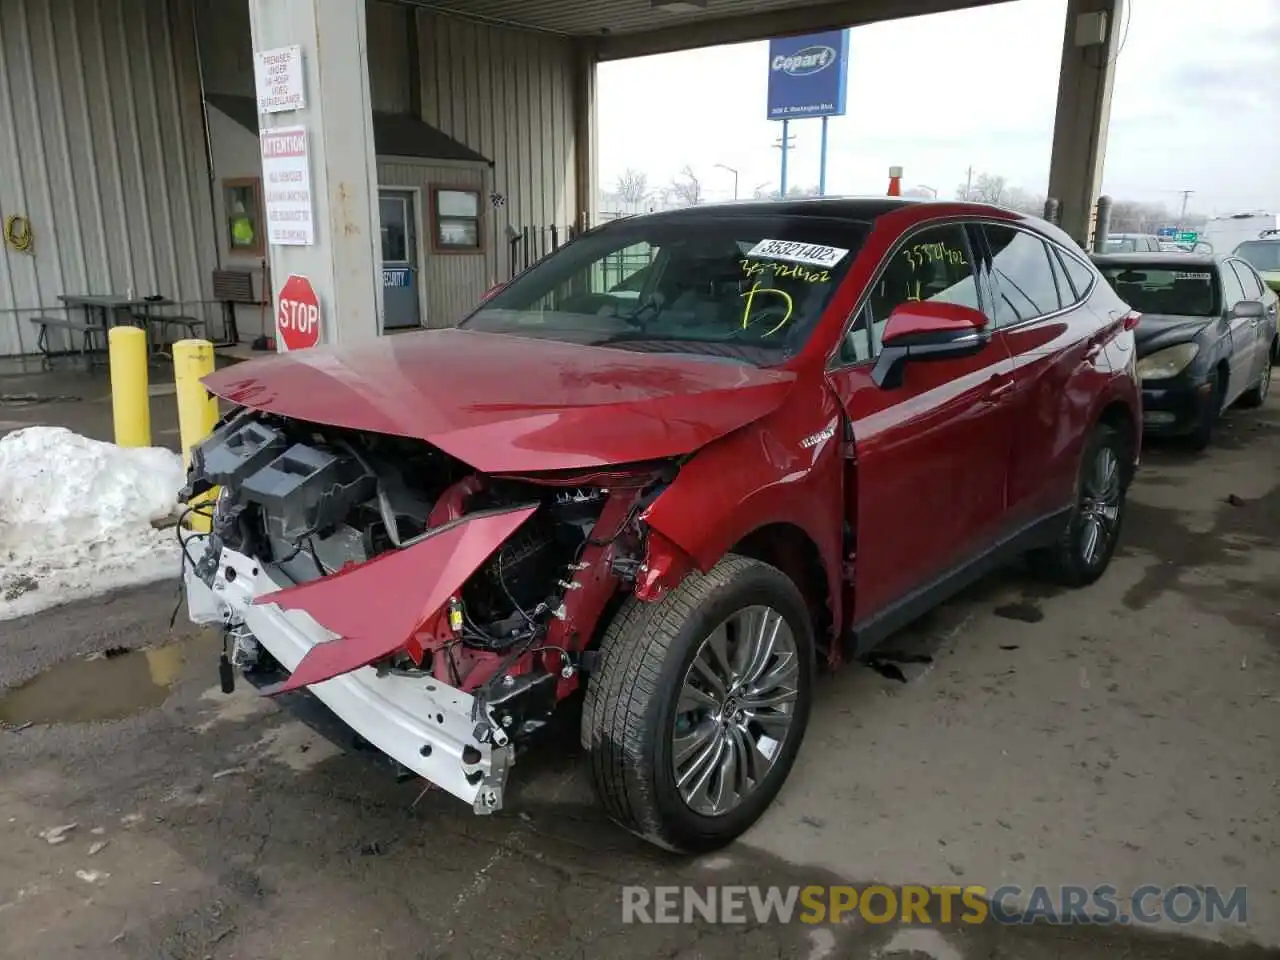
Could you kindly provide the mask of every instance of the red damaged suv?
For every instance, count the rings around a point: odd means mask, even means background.
[[[1087,585],[1105,570],[1116,544],[1142,429],[1131,312],[1059,228],[1000,209],[973,204],[834,199],[707,206],[617,221],[586,233],[494,293],[456,329],[409,333],[354,347],[325,347],[239,364],[208,377],[207,387],[236,408],[193,454],[187,497],[218,487],[210,533],[187,540],[185,576],[191,619],[225,627],[224,688],[238,669],[272,693],[307,687],[366,742],[484,813],[500,809],[513,761],[564,700],[585,689],[581,737],[604,808],[625,827],[666,848],[696,852],[727,843],[759,817],[786,779],[806,730],[817,667],[865,657],[881,639],[999,563],[1020,554],[1064,584]]]

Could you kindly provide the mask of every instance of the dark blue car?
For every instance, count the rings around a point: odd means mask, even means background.
[[[1267,396],[1277,341],[1277,296],[1246,261],[1229,256],[1170,253],[1097,254],[1092,259],[1119,296],[1142,315],[1136,331],[1139,376],[1143,386],[1144,434],[1186,437],[1199,449],[1209,444],[1218,415],[1230,405],[1260,406]]]

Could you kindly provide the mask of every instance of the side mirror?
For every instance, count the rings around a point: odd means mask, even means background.
[[[873,381],[881,388],[892,389],[901,385],[903,370],[908,362],[948,359],[972,355],[983,349],[990,340],[987,317],[980,311],[964,305],[936,302],[913,301],[898,306],[890,314],[881,337],[882,348],[872,375]]]
[[[1234,319],[1262,320],[1265,315],[1265,307],[1261,302],[1252,300],[1243,300],[1238,302],[1231,308],[1230,315]]]

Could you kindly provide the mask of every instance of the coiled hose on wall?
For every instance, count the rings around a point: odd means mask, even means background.
[[[14,250],[21,253],[29,252],[33,244],[33,237],[31,225],[29,219],[20,215],[11,215],[6,218],[4,224],[4,237],[6,244]]]

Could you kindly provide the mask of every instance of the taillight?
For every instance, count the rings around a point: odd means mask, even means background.
[[[1123,326],[1126,331],[1132,331],[1138,327],[1142,314],[1136,310],[1131,310],[1123,316]]]

